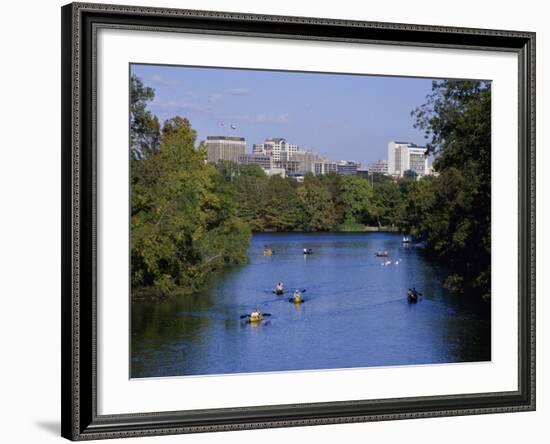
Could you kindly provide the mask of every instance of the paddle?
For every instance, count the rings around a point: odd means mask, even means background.
[[[240,319],[243,319],[251,317],[251,315],[249,314],[245,314],[240,316]],[[261,313],[261,316],[266,317],[272,316],[272,314],[270,313]]]
[[[304,289],[298,290],[302,293],[304,293],[308,290]],[[273,291],[271,292],[275,294],[276,292],[276,290],[271,290]],[[287,290],[283,290],[283,293],[287,292]]]

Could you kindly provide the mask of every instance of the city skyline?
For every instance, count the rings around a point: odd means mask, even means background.
[[[130,72],[141,78],[145,85],[155,89],[155,98],[147,106],[162,121],[177,115],[188,118],[197,133],[197,144],[210,136],[244,137],[246,141],[246,152],[251,154],[253,145],[269,138],[280,137],[291,140],[305,150],[313,150],[321,156],[334,159],[356,160],[364,166],[386,157],[388,140],[407,140],[420,145],[424,144],[424,133],[413,127],[412,110],[424,103],[426,95],[430,93],[432,79],[340,74],[330,74],[214,68],[207,68],[133,64]]]

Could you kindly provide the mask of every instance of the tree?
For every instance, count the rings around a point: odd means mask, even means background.
[[[186,119],[177,117],[165,123],[159,150],[147,157],[132,160],[131,245],[132,285],[137,291],[146,290],[162,295],[178,292],[194,292],[204,285],[211,272],[225,265],[244,262],[250,234],[248,226],[237,217],[233,193],[222,185],[223,179],[213,166],[205,163],[206,156],[203,148],[194,149],[196,134]]]
[[[370,215],[373,220],[379,227],[386,226],[396,227],[403,225],[405,214],[405,201],[398,183],[391,181],[386,181],[376,185],[373,192],[372,201],[370,208]]]
[[[278,175],[274,175],[269,178],[261,199],[261,225],[265,231],[292,231],[299,227],[299,216],[300,204],[294,182],[288,179],[284,179]]]
[[[413,112],[416,119],[416,127],[424,130],[428,140],[427,149],[429,154],[435,155],[434,167],[440,175],[427,183],[421,180],[410,195],[407,212],[409,216],[408,224],[415,235],[425,240],[428,251],[450,264],[456,272],[448,277],[447,286],[453,289],[482,295],[486,298],[490,296],[490,229],[491,201],[490,197],[491,137],[491,92],[490,83],[474,81],[441,81],[433,83],[432,92],[425,104]]]
[[[235,191],[239,217],[249,225],[252,231],[261,231],[265,229],[262,211],[262,202],[264,198],[264,193],[267,187],[268,179],[265,173],[263,176],[245,175],[238,177],[233,184]]]
[[[368,181],[361,177],[357,176],[342,176],[340,184],[340,193],[344,208],[344,225],[351,227],[358,225],[365,224],[372,208],[371,201],[373,195],[373,191]]]
[[[336,215],[330,194],[322,185],[321,181],[316,177],[312,175],[307,175],[304,179],[304,183],[298,190],[298,194],[301,204],[301,226],[306,231],[327,231],[333,229],[336,224]]]
[[[134,158],[140,158],[148,156],[151,153],[157,151],[159,147],[160,125],[157,117],[152,114],[147,108],[147,103],[153,100],[155,95],[154,89],[144,86],[142,80],[134,74],[130,79],[130,145],[132,154]]]

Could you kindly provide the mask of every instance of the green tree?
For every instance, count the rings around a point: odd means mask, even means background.
[[[389,181],[385,181],[374,186],[370,214],[372,222],[380,227],[385,226],[397,227],[403,225],[405,216],[405,199],[401,191],[400,186],[397,182]]]
[[[237,217],[233,196],[230,190],[219,186],[224,181],[215,168],[205,163],[206,158],[204,148],[194,149],[196,134],[186,119],[174,118],[165,125],[159,150],[146,158],[132,160],[131,254],[132,266],[132,286],[136,291],[147,290],[162,295],[180,291],[192,293],[204,285],[211,272],[225,265],[245,261],[250,231],[248,226]]]
[[[298,194],[301,204],[301,226],[306,231],[327,231],[333,229],[336,224],[336,215],[330,192],[324,188],[319,178],[312,175],[307,175],[304,179],[303,185],[298,188]]]
[[[262,204],[264,197],[264,193],[267,187],[268,179],[265,174],[262,176],[246,175],[240,176],[234,181],[234,186],[239,217],[243,220],[248,223],[252,231],[262,231],[265,229],[262,211]]]
[[[344,208],[344,225],[351,228],[358,225],[362,225],[366,223],[369,217],[369,213],[372,209],[372,202],[373,190],[368,181],[361,177],[351,175],[342,177],[340,183],[340,193]]]
[[[159,147],[160,129],[160,125],[157,117],[152,114],[147,108],[147,103],[153,100],[155,95],[154,89],[144,86],[142,80],[133,74],[130,79],[130,145],[132,154],[134,158],[140,158],[148,156],[151,153],[157,151]]]
[[[441,81],[433,83],[432,92],[425,104],[413,112],[416,119],[416,126],[426,132],[428,153],[435,155],[434,167],[440,176],[428,182],[420,181],[410,195],[408,210],[409,217],[408,224],[415,235],[425,240],[428,251],[450,264],[456,272],[447,278],[447,287],[486,297],[490,297],[490,220],[491,210],[490,187],[491,147],[491,92],[490,83],[474,81]],[[425,199],[419,202],[417,198]]]
[[[265,231],[293,231],[299,227],[300,213],[300,205],[295,182],[288,179],[284,179],[278,175],[274,175],[269,178],[261,198],[261,225]]]

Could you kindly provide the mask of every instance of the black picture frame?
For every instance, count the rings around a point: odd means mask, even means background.
[[[62,437],[77,440],[326,424],[535,410],[535,33],[512,31],[461,28],[314,18],[275,16],[78,3],[72,3],[62,7],[62,128]],[[519,256],[518,391],[338,402],[130,414],[102,416],[97,414],[96,347],[96,173],[95,44],[96,32],[99,27],[256,36],[268,38],[283,38],[512,52],[517,55],[519,64],[519,134],[518,145],[519,167]]]

